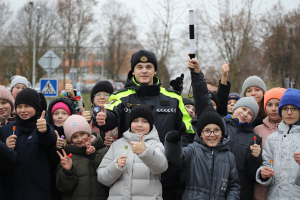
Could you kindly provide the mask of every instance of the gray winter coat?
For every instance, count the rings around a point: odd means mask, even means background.
[[[148,134],[143,136],[143,141],[144,139],[146,150],[141,154],[136,154],[132,152],[130,142],[132,141],[139,142],[140,138],[140,135],[130,132],[129,130],[123,133],[123,137],[112,144],[97,170],[98,177],[98,181],[103,184],[110,187],[109,196],[108,200],[162,200],[162,186],[160,182],[160,174],[168,169],[168,164],[167,160],[164,154],[164,147],[159,138],[156,128],[153,125],[153,129]],[[123,155],[127,156],[125,167],[120,168],[117,163],[118,158]],[[125,148],[127,146],[127,151]]]
[[[287,125],[282,121],[278,126],[278,131],[273,133],[267,137],[266,143],[265,143],[262,155],[263,161],[262,166],[257,170],[256,177],[257,182],[265,186],[269,187],[269,191],[268,200],[279,200],[286,199],[295,200],[300,198],[300,188],[299,184],[300,172],[300,165],[296,163],[293,157],[293,153],[300,152],[300,125],[293,125],[291,126]],[[271,158],[273,161],[273,168],[275,173],[273,177],[263,180],[261,176],[261,169],[265,166],[271,168],[270,163]]]
[[[176,164],[184,169],[186,186],[183,196],[183,200],[240,200],[240,190],[239,179],[234,156],[229,150],[227,144],[229,140],[227,136],[223,136],[223,140],[215,148],[208,147],[200,137],[196,133],[194,142],[186,147],[182,148],[180,142],[177,144],[173,144],[165,140],[165,145],[166,155],[170,162]]]

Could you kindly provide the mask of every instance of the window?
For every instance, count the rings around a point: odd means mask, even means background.
[[[93,66],[93,74],[101,74],[101,66]]]

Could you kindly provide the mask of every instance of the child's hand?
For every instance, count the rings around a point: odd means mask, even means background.
[[[133,153],[138,154],[140,154],[144,152],[145,148],[145,145],[142,134],[140,137],[140,142],[134,142],[132,141],[130,142]]]
[[[56,151],[59,156],[60,156],[61,164],[66,170],[70,171],[72,167],[72,159],[66,155],[65,151],[63,150],[65,149],[62,149],[64,156],[61,155],[59,151]]]
[[[55,129],[56,137],[57,135],[56,147],[57,149],[61,149],[62,148],[64,143],[64,139],[60,138],[60,137],[57,131]]]
[[[74,90],[73,89],[72,82],[70,79],[69,83],[65,84],[65,90],[68,94],[68,96],[72,98],[75,97]]]
[[[89,155],[95,152],[95,147],[91,145],[90,137],[88,137],[88,145],[84,139],[83,141],[86,148],[86,154]]]
[[[106,136],[105,138],[104,145],[108,146],[109,148],[111,145],[114,141],[113,137]]]
[[[119,157],[117,161],[119,167],[122,168],[124,165],[125,167],[126,161],[127,156],[123,155]]]
[[[45,133],[47,130],[47,123],[45,119],[44,120],[45,114],[45,109],[42,113],[41,117],[39,118],[41,119],[38,119],[36,124],[37,128],[40,133]]]
[[[6,143],[7,147],[11,148],[13,151],[16,143],[17,136],[15,135],[11,135],[6,139]]]
[[[270,177],[274,176],[274,170],[270,169],[272,168],[267,167],[263,167],[261,170],[261,175],[263,179],[272,178]]]
[[[221,68],[222,70],[222,76],[228,77],[229,70],[230,70],[229,66],[225,61]]]
[[[99,126],[102,126],[106,124],[106,123],[105,121],[107,116],[106,113],[104,106],[105,105],[101,105],[101,112],[98,112],[96,117],[96,121]]]
[[[300,164],[300,152],[296,152],[292,155],[295,155],[293,156],[295,161],[299,164]]]
[[[81,107],[82,113],[82,115],[86,120],[88,123],[91,119],[91,116],[90,111],[84,111],[84,109],[85,108]]]
[[[256,144],[255,144],[251,146],[250,147],[250,148],[252,152],[253,157],[258,157],[260,155],[261,151],[260,145]]]
[[[188,63],[187,68],[188,66],[189,70],[194,69],[194,72],[198,74],[202,71],[201,70],[199,63],[196,59],[192,59],[188,58]]]

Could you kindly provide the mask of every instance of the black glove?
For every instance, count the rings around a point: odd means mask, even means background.
[[[173,143],[179,143],[177,142],[181,141],[181,136],[184,131],[185,133],[186,128],[183,126],[181,127],[180,127],[179,131],[174,130],[168,133],[166,139],[168,142]]]
[[[170,85],[170,87],[171,85],[173,89],[178,92],[181,93],[183,88],[183,82],[184,76],[183,72],[179,78],[178,76],[175,80],[171,80]]]

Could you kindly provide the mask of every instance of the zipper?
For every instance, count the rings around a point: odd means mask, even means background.
[[[287,133],[288,135],[293,125],[289,125],[289,129]],[[287,137],[286,136],[285,134],[282,138],[282,143],[283,141],[283,137]]]
[[[212,164],[212,173],[211,182],[211,186],[213,187],[213,182],[214,172],[214,161],[215,155],[214,148],[212,148],[212,152],[211,156],[213,161]],[[212,187],[211,189],[210,196],[211,199],[212,197],[212,193],[213,189]]]

